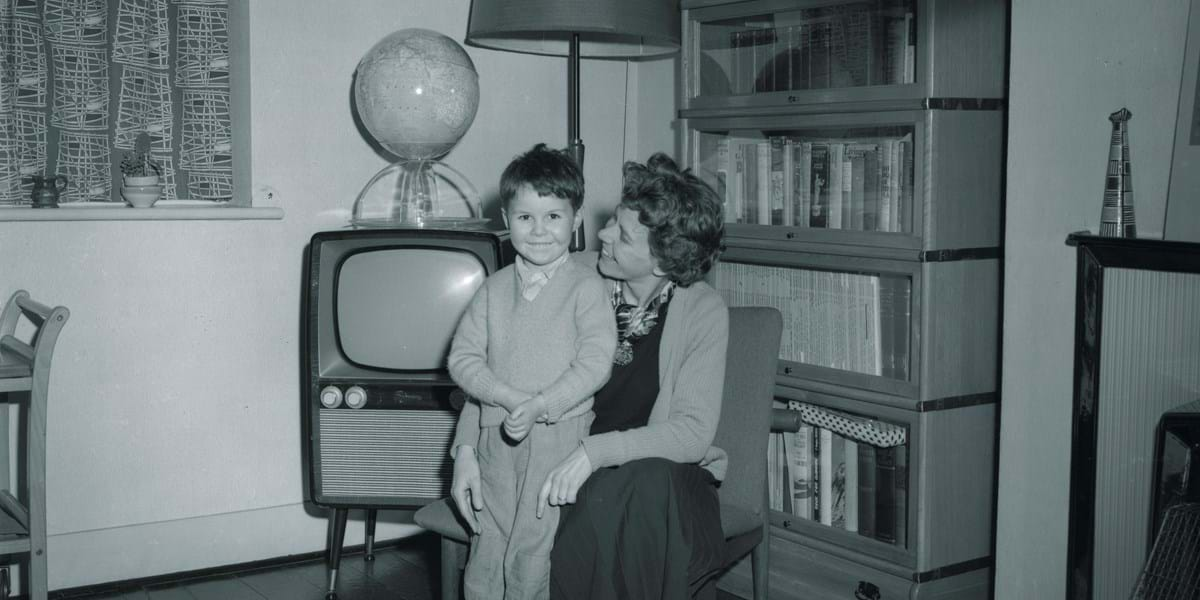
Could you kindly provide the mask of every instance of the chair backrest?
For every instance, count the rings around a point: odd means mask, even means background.
[[[49,370],[58,336],[69,316],[69,310],[64,306],[51,307],[33,300],[26,290],[17,290],[9,299],[0,312],[0,365],[23,365],[29,369],[34,391],[44,391],[48,384]],[[28,343],[16,338],[19,321],[23,315],[34,327]]]
[[[783,318],[777,309],[768,307],[735,307],[729,309],[729,338],[722,410],[714,444],[727,452],[729,461],[726,478],[719,490],[721,503],[734,505],[761,514],[765,509],[767,446]]]

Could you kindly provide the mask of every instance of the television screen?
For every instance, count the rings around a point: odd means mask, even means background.
[[[335,301],[336,336],[346,359],[362,367],[397,370],[429,370],[445,368],[444,360],[460,316],[487,275],[487,268],[474,253],[446,248],[421,248],[408,247],[365,250],[348,256],[341,265],[337,277]]]

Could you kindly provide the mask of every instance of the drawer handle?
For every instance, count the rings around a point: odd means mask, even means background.
[[[856,590],[855,591],[855,598],[858,600],[881,600],[882,597],[878,587],[871,583],[864,581],[860,581]]]

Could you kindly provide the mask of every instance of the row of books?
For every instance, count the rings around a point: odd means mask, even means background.
[[[901,135],[869,136],[828,139],[800,136],[772,136],[766,139],[723,138],[717,142],[716,187],[724,202],[726,222],[866,231],[900,232],[909,227],[905,216],[914,194],[912,132],[908,131]]]
[[[759,265],[722,261],[716,266],[715,286],[729,306],[770,306],[779,309],[784,317],[780,356],[783,360],[902,380],[908,379],[911,306],[911,281],[905,276],[869,274]]]
[[[816,425],[802,423],[798,431],[773,433],[768,441],[768,487],[770,508],[824,525],[903,547],[907,541],[907,445],[882,447],[869,444]]]
[[[727,74],[730,94],[738,94],[912,83],[914,79],[916,34],[911,2],[904,0],[872,0],[868,1],[780,12],[768,20],[757,21],[751,19],[725,34],[728,38],[706,46],[706,56]]]

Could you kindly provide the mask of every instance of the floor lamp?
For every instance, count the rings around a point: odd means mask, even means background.
[[[619,59],[654,57],[677,52],[680,40],[680,16],[677,0],[472,0],[466,44],[479,47],[524,53],[568,57],[567,99],[568,103],[568,149],[582,170],[584,150],[579,123],[579,63],[581,57]],[[583,250],[585,238],[582,225],[576,232],[572,245],[572,250]]]

